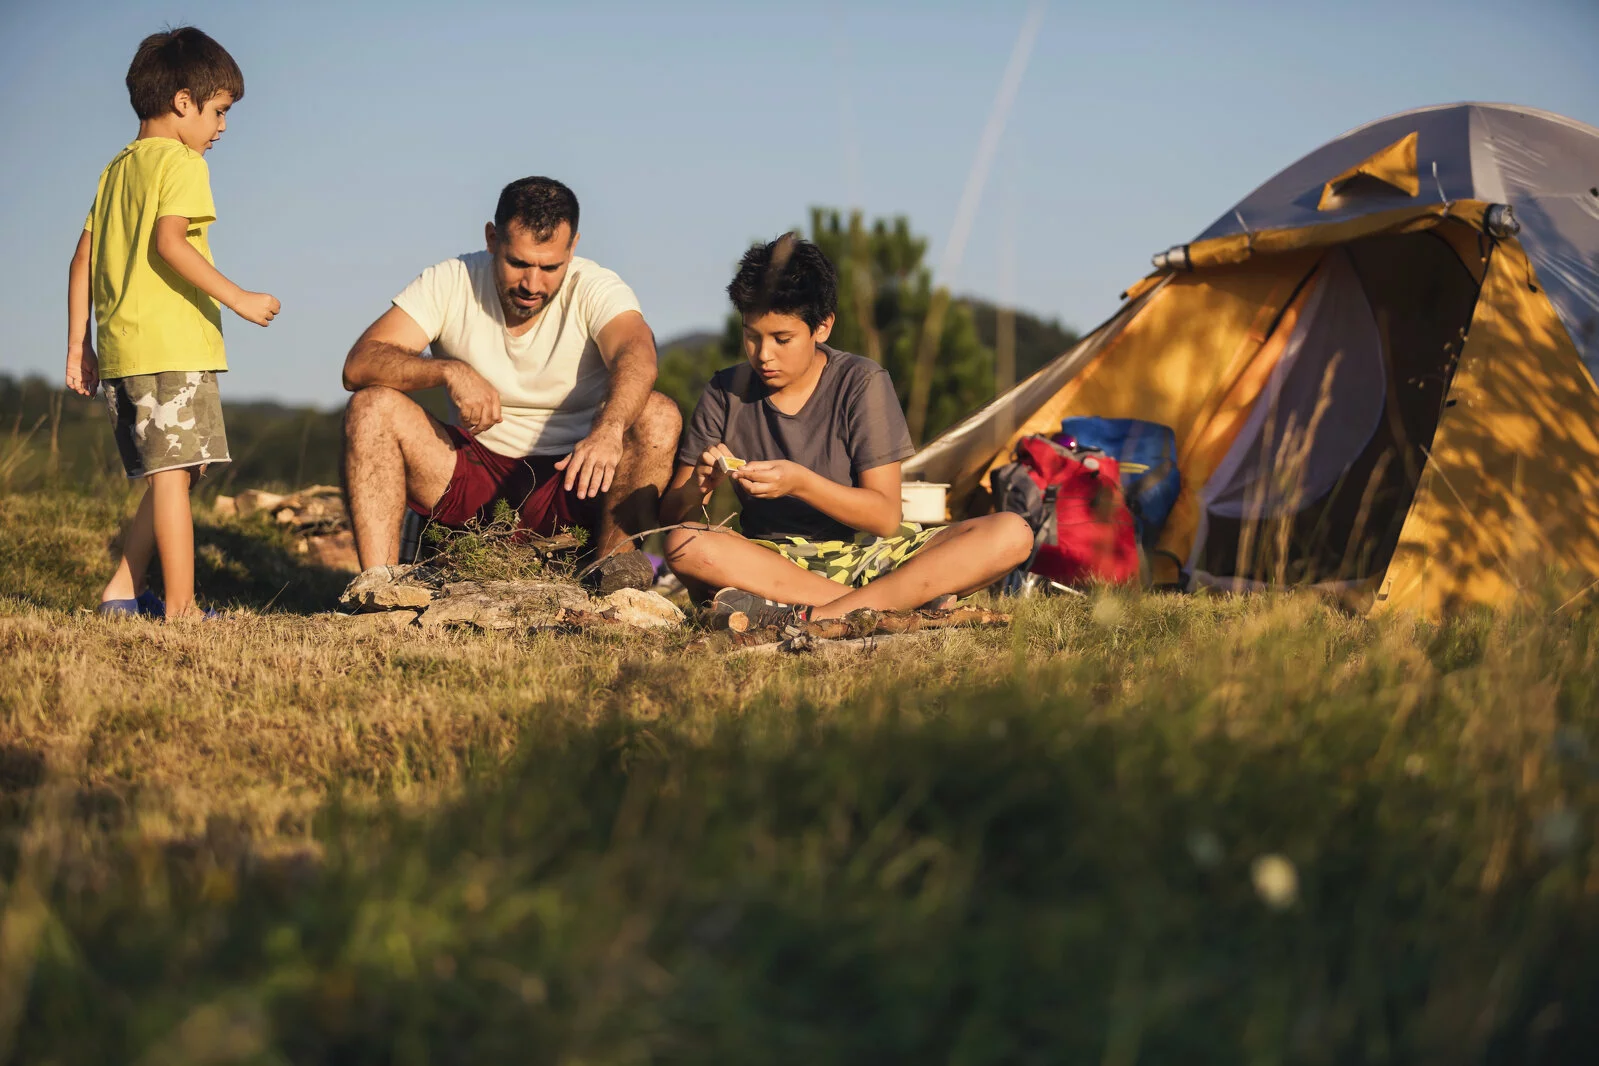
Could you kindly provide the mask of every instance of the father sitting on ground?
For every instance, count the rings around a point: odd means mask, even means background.
[[[651,390],[657,375],[656,345],[632,291],[615,273],[574,254],[578,239],[579,202],[568,187],[549,178],[530,177],[511,183],[501,193],[492,223],[486,224],[486,250],[450,258],[423,271],[358,339],[345,360],[342,382],[353,395],[345,418],[345,475],[352,526],[362,569],[397,563],[405,507],[447,527],[490,518],[501,499],[519,513],[522,526],[542,536],[570,526],[589,529],[602,561],[594,572],[601,592],[650,585],[654,569],[629,536],[653,527],[682,423],[674,402]],[[444,387],[458,416],[444,426],[405,394],[434,387]]]

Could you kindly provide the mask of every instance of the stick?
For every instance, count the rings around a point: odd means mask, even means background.
[[[846,639],[795,638],[794,640],[744,646],[731,649],[731,653],[740,654],[769,655],[787,652],[794,654],[812,652],[828,653],[863,650],[873,650],[892,642],[909,642],[915,640],[919,634],[909,633],[893,633]]]
[[[745,612],[734,611],[730,612],[713,612],[709,612],[706,622],[707,628],[714,630],[723,630],[735,633],[746,633],[750,628],[750,618]]]
[[[798,628],[798,636],[821,641],[866,639],[875,635],[897,635],[937,629],[1003,625],[1010,623],[1011,615],[972,607],[961,607],[947,612],[925,611],[897,612],[855,611],[845,618],[813,621]],[[723,630],[689,643],[686,650],[706,650],[724,652],[782,643],[786,639],[783,631],[773,625],[759,629]]]
[[[807,623],[802,631],[814,637],[825,639],[858,638],[877,633],[889,634],[910,633],[926,629],[950,628],[1009,624],[1010,615],[972,607],[962,607],[946,612],[878,612],[867,610],[856,611],[842,619],[828,619]]]
[[[703,528],[707,530],[724,529],[734,516],[730,514],[721,521],[713,525],[683,522],[673,524],[628,535],[628,540],[639,541],[652,535],[682,528]],[[606,559],[619,552],[620,545],[600,556],[581,570],[576,576],[576,580],[580,581],[590,573]]]

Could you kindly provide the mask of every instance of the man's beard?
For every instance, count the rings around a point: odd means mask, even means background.
[[[549,297],[543,298],[536,306],[526,307],[516,302],[511,293],[518,290],[509,290],[502,294],[502,307],[507,319],[525,322],[535,317],[543,311],[549,302]]]

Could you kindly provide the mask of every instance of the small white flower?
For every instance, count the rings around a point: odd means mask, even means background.
[[[1251,867],[1251,874],[1254,887],[1263,902],[1273,909],[1281,910],[1292,906],[1298,898],[1298,876],[1296,867],[1288,858],[1276,853],[1261,856],[1255,859]]]
[[[1096,600],[1091,610],[1091,618],[1094,623],[1106,629],[1115,629],[1126,621],[1127,610],[1122,601],[1115,596],[1107,595]]]

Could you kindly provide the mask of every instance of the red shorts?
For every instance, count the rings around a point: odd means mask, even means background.
[[[563,527],[577,526],[592,530],[598,500],[582,500],[564,488],[564,473],[553,468],[559,456],[508,457],[495,453],[455,426],[446,426],[455,449],[456,466],[447,489],[432,508],[410,501],[410,509],[445,526],[460,527],[473,517],[484,522],[491,521],[497,501],[504,500],[520,515],[520,526],[539,536],[550,536]]]

